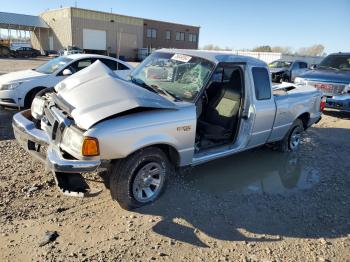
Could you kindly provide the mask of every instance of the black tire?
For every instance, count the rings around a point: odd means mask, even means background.
[[[283,78],[283,82],[290,82],[289,77],[288,76],[284,76]]]
[[[284,138],[284,139],[277,143],[277,147],[278,151],[283,152],[293,152],[298,150],[300,145],[300,136],[301,134],[304,130],[303,123],[300,119],[296,119],[292,125],[290,129]],[[293,142],[294,138],[293,137],[294,135],[298,135],[299,137],[297,142],[298,143],[293,146]]]
[[[173,172],[173,167],[166,155],[160,148],[154,147],[150,147],[148,148],[142,149],[132,154],[126,158],[118,161],[113,164],[110,171],[110,181],[109,185],[112,199],[118,202],[123,209],[130,210],[152,203],[164,192],[168,179]],[[162,175],[159,175],[160,186],[155,191],[156,193],[146,201],[140,201],[138,197],[134,193],[140,183],[145,183],[147,178],[143,177],[143,181],[138,183],[136,181],[139,176],[146,176],[146,172],[142,170],[153,164],[156,165]],[[141,192],[141,198],[144,194],[143,188],[141,190],[135,192]]]

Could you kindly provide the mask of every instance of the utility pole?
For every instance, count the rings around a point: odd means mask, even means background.
[[[117,53],[117,57],[119,60],[121,45],[121,40],[123,29],[124,28],[121,28],[119,34],[119,39],[118,43],[119,41],[118,46]]]

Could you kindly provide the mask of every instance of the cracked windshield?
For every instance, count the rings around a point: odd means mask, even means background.
[[[172,97],[173,99],[178,100],[193,101],[196,96],[201,89],[207,82],[211,72],[214,68],[214,64],[204,59],[180,54],[166,53],[155,53],[148,57],[134,72],[131,77],[131,81],[141,86],[163,95]]]

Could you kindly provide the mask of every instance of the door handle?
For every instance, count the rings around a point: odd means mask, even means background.
[[[241,118],[246,120],[249,119],[249,112],[243,111],[242,114]]]

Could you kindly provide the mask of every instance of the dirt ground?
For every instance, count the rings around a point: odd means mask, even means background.
[[[129,212],[121,209],[111,198],[98,173],[87,175],[92,192],[88,198],[75,198],[62,195],[55,187],[52,176],[44,171],[43,165],[33,160],[14,140],[10,123],[13,112],[0,111],[0,126],[0,261],[107,261],[149,261],[153,260],[170,261],[350,261],[350,186],[349,167],[350,115],[328,112],[320,123],[306,132],[300,152],[295,155],[277,153],[265,148],[257,149],[198,167],[184,177],[174,177],[160,200],[149,206]],[[55,241],[42,247],[38,247],[46,231],[57,231],[59,236]]]
[[[43,63],[44,63],[50,59],[51,58],[46,57],[42,56],[44,57],[30,58],[0,58],[0,75],[15,71],[18,71],[27,69],[31,69],[36,67]]]
[[[111,198],[102,178],[96,173],[86,174],[92,191],[88,198],[79,198],[62,195],[56,188],[52,175],[45,172],[43,165],[29,156],[14,140],[11,125],[11,118],[15,111],[0,111],[0,261],[285,261],[350,261],[350,114],[326,111],[321,122],[311,128],[305,133],[300,151],[296,154],[282,154],[263,147],[213,162],[196,168],[184,176],[176,176],[172,178],[164,195],[152,205],[129,212],[122,209]],[[59,235],[55,241],[40,247],[46,231],[56,231]]]

